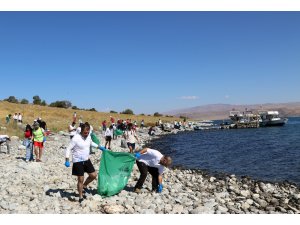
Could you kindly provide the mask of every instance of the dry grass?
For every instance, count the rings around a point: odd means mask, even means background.
[[[69,124],[72,122],[73,114],[76,110],[77,116],[77,120],[81,117],[84,122],[89,122],[93,126],[95,130],[99,130],[101,126],[102,121],[105,120],[110,121],[110,116],[112,116],[116,119],[130,119],[133,121],[137,121],[140,126],[140,121],[144,119],[146,125],[153,125],[157,122],[159,118],[166,122],[171,122],[175,120],[180,121],[179,118],[162,117],[144,116],[136,115],[116,114],[97,112],[84,111],[80,110],[66,109],[57,108],[45,106],[40,106],[28,104],[19,104],[9,103],[5,101],[0,101],[0,126],[7,127],[6,134],[20,136],[20,132],[13,123],[13,119],[11,118],[10,124],[6,125],[5,117],[9,114],[20,113],[23,115],[23,124],[28,124],[26,123],[32,124],[34,119],[40,117],[47,122],[47,128],[54,132],[63,131],[67,131]],[[0,134],[4,133],[4,131],[0,131]],[[21,131],[21,137],[23,134]]]

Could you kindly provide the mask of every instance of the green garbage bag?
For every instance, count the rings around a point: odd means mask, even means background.
[[[114,134],[117,136],[123,135],[123,131],[118,129],[114,131]]]
[[[98,145],[100,145],[100,141],[97,136],[96,136],[94,132],[93,133],[92,131],[91,136],[92,141]]]
[[[135,161],[135,157],[129,153],[119,152],[103,151],[100,166],[98,177],[98,192],[101,196],[105,196],[107,197],[115,195],[122,191],[127,184],[133,168]]]

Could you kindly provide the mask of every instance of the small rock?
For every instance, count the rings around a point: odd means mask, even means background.
[[[155,211],[151,209],[143,209],[141,212],[141,214],[155,214]]]
[[[184,208],[183,207],[182,205],[176,204],[173,208],[172,214],[181,214],[182,213]]]
[[[249,205],[253,205],[254,201],[251,199],[247,199],[247,201],[246,201]]]
[[[124,207],[119,205],[105,205],[103,208],[105,212],[105,213],[110,214],[118,214],[124,212]]]
[[[16,136],[12,136],[10,137],[11,141],[19,141],[19,137]]]
[[[217,208],[218,211],[220,211],[220,213],[227,213],[228,211],[229,210],[225,207],[219,205]]]
[[[18,145],[18,150],[26,150],[26,147],[24,145],[20,145],[19,147]]]
[[[243,190],[239,193],[243,196],[246,197],[250,196],[250,191],[246,190]]]
[[[210,182],[213,182],[217,179],[215,177],[211,177],[210,180]]]

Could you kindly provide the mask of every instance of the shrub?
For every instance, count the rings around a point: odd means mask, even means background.
[[[36,105],[41,105],[41,100],[39,96],[37,95],[35,96],[33,96],[33,104]]]
[[[45,100],[44,99],[41,103],[41,106],[47,106],[47,104]]]
[[[14,97],[16,96],[10,96],[6,99],[3,100],[11,103],[18,103],[18,100]]]
[[[157,112],[155,112],[153,116],[156,117],[161,117],[163,115]]]
[[[133,111],[131,109],[127,109],[122,112],[120,113],[125,114],[134,115]]]
[[[63,101],[58,101],[54,102],[49,105],[50,107],[65,108],[70,108],[72,105],[70,101],[66,101],[67,100]]]
[[[23,104],[29,104],[29,101],[28,100],[23,98],[20,103]]]

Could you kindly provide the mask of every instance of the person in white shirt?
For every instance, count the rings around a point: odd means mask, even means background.
[[[78,180],[77,186],[79,194],[79,202],[81,203],[83,200],[83,190],[87,190],[87,186],[96,179],[96,173],[94,167],[91,162],[89,158],[90,146],[97,148],[101,147],[92,141],[90,134],[90,127],[89,123],[86,123],[81,126],[81,133],[74,136],[66,150],[65,155],[65,166],[68,167],[70,166],[69,157],[72,152],[73,169],[72,167],[72,175],[77,176]],[[89,176],[84,182],[84,175],[85,171]]]
[[[113,126],[111,125],[110,127],[106,129],[105,134],[105,140],[106,140],[105,144],[105,148],[107,148],[107,143],[108,145],[108,149],[111,149],[111,142],[113,134]]]
[[[132,123],[128,124],[128,130],[124,133],[123,137],[126,139],[127,145],[130,151],[130,153],[134,153],[132,152],[134,151],[136,146],[134,145],[136,144],[135,140],[137,140],[139,143],[139,140],[136,134],[136,133],[133,128],[132,124],[130,124]]]
[[[22,114],[20,112],[18,115],[18,122],[21,123],[22,123]]]
[[[70,139],[71,139],[75,136],[77,132],[75,131],[77,130],[75,126],[77,124],[74,122],[73,121],[71,125],[69,125],[69,129]],[[78,133],[80,133],[79,131]]]
[[[160,153],[159,151],[152,149],[148,148],[144,148],[144,149],[137,153],[135,153],[135,157],[137,158],[137,165],[139,170],[141,174],[139,179],[135,186],[134,190],[136,193],[140,193],[143,185],[146,179],[148,172],[151,174],[152,178],[152,191],[157,191],[155,192],[161,193],[163,188],[162,181],[163,180],[162,176],[164,172],[165,168],[170,166],[172,162],[172,160],[169,156],[165,156]]]
[[[13,117],[15,123],[19,122],[18,121],[18,114],[16,112]]]

